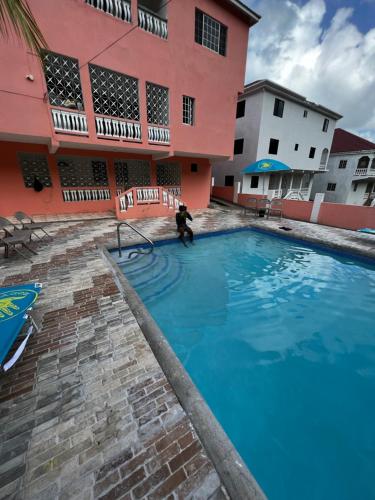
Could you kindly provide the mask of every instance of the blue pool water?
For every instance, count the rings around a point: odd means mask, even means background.
[[[179,242],[157,247],[153,254],[120,264],[125,274],[135,288],[239,452],[269,498],[280,500],[314,499],[363,500],[375,498],[375,266],[253,231],[247,230],[197,240],[195,245],[185,249]]]

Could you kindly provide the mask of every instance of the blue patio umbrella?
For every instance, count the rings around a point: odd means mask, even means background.
[[[291,168],[285,164],[277,160],[271,159],[261,159],[245,167],[241,172],[243,174],[254,174],[269,173],[285,171],[291,171]]]
[[[26,338],[19,347],[11,360],[3,366],[3,362],[29,316],[28,312],[31,310],[41,291],[41,284],[35,283],[36,284],[21,285],[5,288],[0,288],[0,366],[5,371],[14,364],[14,363],[22,353],[28,339],[32,332],[32,327],[29,328]]]

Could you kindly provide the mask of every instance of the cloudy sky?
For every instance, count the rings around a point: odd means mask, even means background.
[[[310,100],[325,106],[345,116],[338,122],[339,126],[375,142],[375,0],[242,0],[251,8],[261,15],[262,19],[250,32],[246,77],[246,83],[263,78],[272,80],[301,94]]]

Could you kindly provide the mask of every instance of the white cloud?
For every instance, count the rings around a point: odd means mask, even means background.
[[[246,78],[246,83],[263,78],[270,79],[303,95],[308,99],[341,113],[344,117],[338,122],[338,126],[345,128],[375,141],[375,28],[365,34],[361,33],[351,21],[353,10],[349,8],[338,8],[327,29],[323,29],[323,20],[326,10],[325,0],[310,0],[301,5],[291,0],[247,0],[248,5],[262,15],[262,19],[250,32]]]

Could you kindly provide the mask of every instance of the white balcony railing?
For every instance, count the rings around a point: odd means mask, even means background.
[[[130,3],[124,0],[85,0],[86,3],[113,16],[126,22],[131,22],[131,8]]]
[[[110,190],[107,188],[101,188],[97,189],[62,189],[63,198],[64,202],[70,202],[93,201],[97,201],[110,200],[111,198]]]
[[[55,131],[59,133],[64,133],[84,135],[88,135],[88,131],[86,115],[82,113],[67,111],[60,110],[56,109],[51,109],[54,126]]]
[[[354,176],[368,176],[372,177],[375,176],[375,169],[373,168],[359,168],[361,169],[356,169]]]
[[[96,124],[96,128],[97,136],[101,138],[114,139],[121,139],[129,141],[141,141],[141,125],[138,123],[130,122],[108,118],[99,117],[95,117]]]
[[[148,141],[153,143],[166,144],[170,144],[170,130],[167,128],[158,127],[154,126],[148,126]]]
[[[168,39],[168,26],[167,21],[160,18],[156,15],[145,10],[139,7],[138,10],[138,17],[139,27],[144,30],[151,33],[164,39]]]

